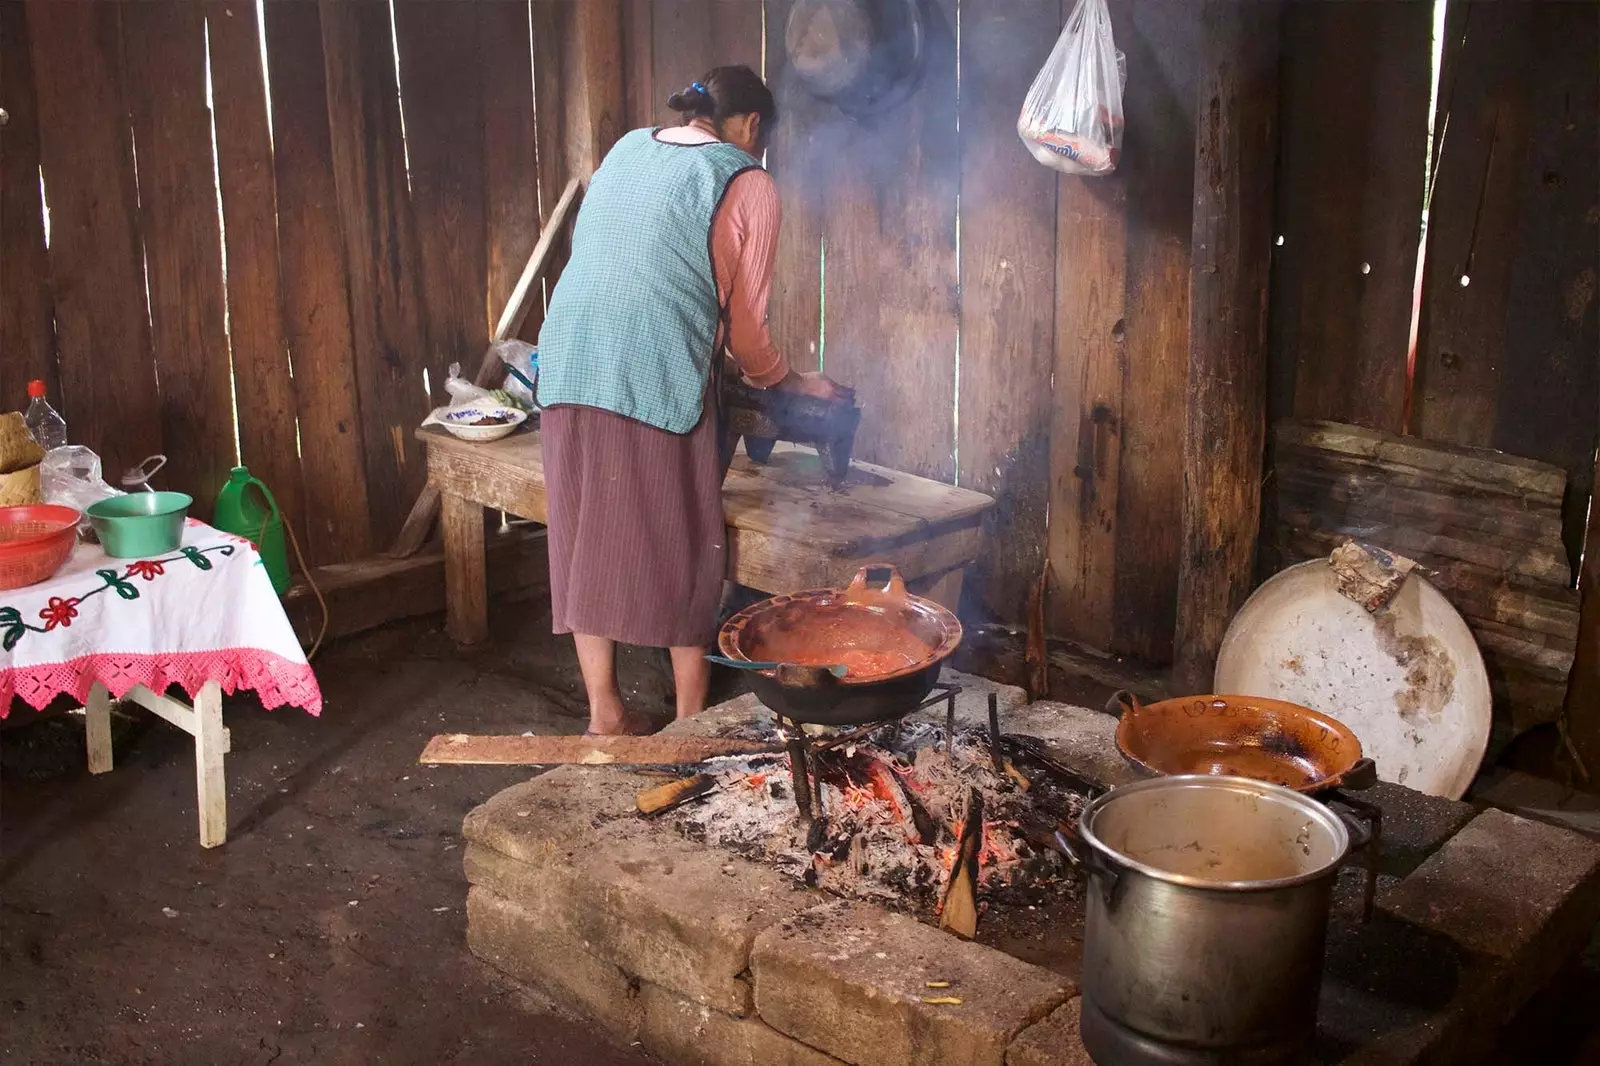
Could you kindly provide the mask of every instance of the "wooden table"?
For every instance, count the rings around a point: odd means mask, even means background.
[[[826,487],[818,458],[810,449],[779,443],[766,467],[737,455],[723,487],[729,533],[730,581],[768,593],[846,585],[862,565],[894,563],[914,591],[957,609],[964,569],[978,554],[983,517],[994,505],[992,498],[976,492],[863,463],[855,462],[846,484],[837,492]],[[426,448],[430,482],[440,490],[446,562],[447,628],[453,639],[468,645],[485,639],[488,633],[483,509],[490,508],[542,523],[548,514],[539,434],[528,430],[488,444],[460,441],[435,426],[417,431]]]

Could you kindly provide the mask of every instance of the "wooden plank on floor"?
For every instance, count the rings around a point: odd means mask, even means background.
[[[384,556],[314,568],[313,576],[330,613],[326,639],[346,637],[401,620],[443,613],[446,603],[444,556],[440,549],[399,559]],[[542,597],[548,593],[548,551],[544,531],[515,528],[505,535],[489,535],[486,546],[487,593],[496,600],[517,601]],[[321,628],[322,616],[316,593],[302,577],[284,597],[284,607],[302,641],[309,645]]]
[[[688,765],[719,757],[782,752],[779,742],[723,738],[696,738],[657,736],[496,736],[443,733],[430,739],[418,761],[430,765]]]
[[[1431,69],[1432,8],[1427,4],[1356,4],[1315,2],[1285,5],[1283,21],[1281,160],[1275,227],[1285,243],[1274,249],[1272,417],[1324,418],[1399,432],[1402,424],[1425,175]]]
[[[432,400],[443,403],[449,399],[443,387],[449,365],[460,362],[469,376],[486,345],[490,329],[486,313],[487,277],[485,83],[515,76],[516,68],[506,71],[486,67],[480,45],[480,21],[485,5],[440,3],[435,0],[395,0],[393,11],[405,122],[405,159],[417,232],[422,292],[426,301],[424,366],[428,371]]]
[[[1150,663],[1170,662],[1176,601],[1182,485],[1181,452],[1175,441],[1183,417],[1189,331],[1194,142],[1199,25],[1197,4],[1143,1],[1113,8],[1114,31],[1132,69],[1146,73],[1129,81],[1124,101],[1127,125],[1121,169],[1126,183],[1126,298],[1119,433],[1121,446],[1115,500],[1115,627],[1110,650]]]
[[[240,458],[271,490],[303,545],[308,543],[302,477],[297,441],[297,402],[284,330],[279,278],[279,248],[276,185],[256,6],[232,0],[208,0],[205,8],[210,52],[218,177],[223,207],[229,340],[236,398]]]
[[[826,276],[826,373],[854,389],[864,414],[854,449],[864,460],[948,482],[955,474],[956,355],[959,307],[955,224],[960,165],[956,126],[955,1],[941,0],[924,5],[925,45],[923,74],[909,99],[880,114],[858,119],[834,111],[818,118],[816,150],[833,155],[824,228],[828,257]]]
[[[1174,653],[1176,676],[1193,691],[1207,691],[1227,625],[1253,589],[1265,436],[1266,320],[1277,94],[1278,12],[1272,5],[1240,5],[1228,0],[1207,0],[1202,11],[1199,99],[1207,102],[1196,136],[1190,357],[1183,439],[1184,496]]]
[[[779,122],[769,147],[767,163],[779,191],[782,213],[781,229],[769,305],[769,325],[774,344],[796,370],[818,370],[822,356],[821,256],[826,185],[825,176],[835,163],[820,153],[817,133],[826,107],[801,85],[786,56],[785,31],[793,0],[769,0],[767,6],[766,77],[778,106]]]
[[[164,449],[146,297],[133,156],[124,79],[118,5],[105,0],[76,3],[29,0],[27,19],[37,94],[42,166],[52,221],[49,257],[55,307],[61,406],[72,440],[96,450],[112,477],[147,456]]]
[[[148,283],[153,348],[160,391],[164,439],[172,443],[161,482],[194,496],[192,515],[209,518],[216,495],[236,460],[230,363],[224,320],[225,295],[210,116],[207,104],[205,10],[188,0],[151,0],[124,6],[121,11],[129,100],[136,143],[145,275]],[[113,482],[122,472],[113,466],[105,472]]]
[[[0,412],[23,408],[27,401],[26,385],[32,379],[44,379],[50,396],[60,399],[55,349],[54,310],[44,233],[40,185],[40,150],[37,106],[28,34],[26,5],[20,0],[0,1],[0,98],[11,117],[0,135],[0,257],[6,281],[0,288],[0,396]]]
[[[422,455],[411,434],[431,407],[423,385],[426,335],[425,288],[419,267],[421,256],[407,180],[388,3],[383,0],[326,1],[321,6],[324,54],[334,170],[348,279],[357,386],[360,393],[360,427],[369,494],[368,505],[373,535],[380,545],[391,541],[425,481]]]
[[[961,356],[959,398],[964,417],[958,428],[959,484],[995,496],[998,506],[988,525],[985,548],[966,583],[989,615],[1007,623],[1020,623],[1045,557],[1050,483],[1051,387],[1055,333],[1057,175],[1031,158],[1014,131],[1018,104],[1053,46],[1060,24],[1060,5],[1032,0],[1003,0],[985,5],[984,15],[965,24],[961,42]]]
[[[350,561],[371,555],[373,542],[368,514],[368,488],[361,446],[360,421],[347,288],[328,115],[319,7],[315,4],[275,2],[264,6],[273,123],[273,155],[278,207],[278,230],[283,328],[293,365],[308,537],[303,546],[312,564]]]
[[[529,9],[522,0],[489,0],[479,4],[480,54],[488,76],[483,78],[484,133],[483,138],[485,194],[487,206],[487,296],[485,320],[491,332],[504,308],[539,237],[541,229]],[[470,357],[462,359],[464,375],[476,370]]]
[[[1469,0],[1452,5],[1448,13],[1439,105],[1440,121],[1448,119],[1448,132],[1442,143],[1430,210],[1416,368],[1414,429],[1421,437],[1484,447],[1492,443],[1505,358],[1508,305],[1520,217],[1520,191],[1532,131],[1531,87],[1540,74],[1531,47],[1532,5],[1506,5]]]

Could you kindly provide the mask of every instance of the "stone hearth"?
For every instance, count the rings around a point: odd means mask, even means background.
[[[479,958],[670,1062],[714,1066],[887,1066],[900,1063],[1062,1066],[1089,1062],[1078,1040],[1078,974],[1072,952],[1054,954],[1043,967],[991,947],[959,940],[915,918],[808,889],[774,869],[695,842],[635,814],[634,796],[661,780],[612,767],[559,767],[498,794],[465,819],[469,947]],[[1317,1056],[1325,1064],[1469,1063],[1492,1049],[1494,1032],[1581,946],[1600,914],[1600,845],[1563,829],[1382,784],[1364,796],[1384,810],[1383,873],[1374,922],[1360,923],[1361,870],[1343,874],[1332,917]],[[1003,729],[1043,739],[1054,758],[1091,780],[1112,786],[1132,777],[1111,739],[1114,721],[1102,713],[1056,704],[1026,704],[1020,690],[1000,688]],[[676,734],[726,734],[771,718],[750,696],[670,729]],[[963,677],[957,716],[967,725],[984,722],[988,682]]]

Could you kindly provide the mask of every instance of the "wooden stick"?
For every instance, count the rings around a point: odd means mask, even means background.
[[[984,818],[982,794],[972,788],[970,795],[956,856],[940,913],[940,927],[968,940],[975,936],[977,920],[976,892],[982,843]]]
[[[705,795],[716,788],[716,780],[705,774],[697,774],[690,777],[684,778],[641,791],[636,795],[636,806],[640,813],[647,816],[661,813]]]
[[[781,749],[768,742],[739,739],[657,736],[505,736],[450,734],[433,736],[418,759],[420,763],[436,765],[546,765],[569,764],[630,766],[637,765],[689,765],[715,757],[781,753]]]
[[[582,185],[576,178],[569,182],[541,232],[540,237],[509,299],[474,378],[474,385],[488,389],[501,363],[492,346],[517,334],[531,311],[533,284],[544,272],[556,241],[577,201]],[[388,554],[394,558],[406,558],[420,551],[431,535],[441,507],[440,491],[430,481],[417,498]]]

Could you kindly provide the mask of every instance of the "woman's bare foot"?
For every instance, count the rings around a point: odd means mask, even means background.
[[[650,735],[657,731],[657,727],[649,717],[637,712],[623,710],[619,713],[602,719],[592,714],[589,729],[585,731],[585,736],[611,736],[618,735],[639,736]]]

